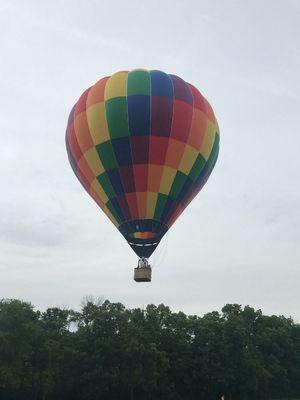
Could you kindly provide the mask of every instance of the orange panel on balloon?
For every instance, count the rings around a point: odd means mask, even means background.
[[[156,233],[150,232],[136,232],[132,235],[136,238],[141,239],[149,239],[154,238],[158,235]]]
[[[94,187],[90,187],[90,193],[93,198],[97,204],[98,204],[101,209],[105,208],[104,207],[104,204],[101,199],[97,193],[93,188]]]
[[[77,168],[76,173],[76,174],[79,178],[81,183],[89,194],[90,191],[90,183],[86,177],[80,169],[81,168]]]
[[[197,109],[194,109],[190,134],[187,143],[191,146],[200,151],[205,134],[206,130],[207,122],[207,118],[205,114],[201,111]]]
[[[95,178],[95,175],[90,168],[84,156],[82,156],[80,160],[78,162],[78,167],[83,174],[86,178],[90,185],[92,183]]]
[[[159,192],[159,190],[161,182],[164,166],[163,165],[159,165],[149,164],[148,169],[148,182],[147,189],[148,187],[148,192]]]
[[[94,147],[94,143],[91,136],[87,120],[86,113],[80,113],[74,120],[74,128],[75,130],[78,143],[83,153],[88,150],[92,147]]]
[[[204,99],[205,103],[206,113],[207,116],[211,121],[215,123],[216,121],[215,115],[212,108],[209,103],[206,99]]]
[[[96,83],[90,90],[87,97],[87,101],[86,108],[87,108],[97,103],[101,103],[104,102],[104,92],[107,80],[109,79],[109,77],[105,77],[97,82]]]
[[[178,169],[181,160],[185,147],[185,143],[179,141],[174,139],[170,138],[165,161],[165,165],[175,169]]]

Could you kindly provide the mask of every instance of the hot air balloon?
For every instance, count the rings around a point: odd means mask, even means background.
[[[203,187],[211,173],[217,160],[219,148],[219,129],[212,107],[196,88],[179,77],[156,70],[147,70],[138,69],[130,71],[122,71],[101,79],[83,93],[71,111],[66,132],[66,144],[69,161],[79,181],[117,228],[140,259],[138,266],[135,270],[135,281],[151,281],[151,269],[147,260],[155,250],[162,238],[187,206]]]

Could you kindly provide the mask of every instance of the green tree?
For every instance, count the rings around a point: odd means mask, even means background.
[[[226,304],[221,313],[214,311],[206,314],[202,317],[186,315],[182,312],[173,312],[165,305],[149,305],[144,309],[127,309],[120,303],[87,299],[79,312],[52,307],[43,312],[35,311],[31,304],[17,300],[0,300],[0,400],[122,400],[204,400],[216,398],[224,392],[227,400],[267,400],[274,398],[300,396],[300,327],[289,318],[263,315],[261,311],[247,306],[243,308],[237,304]]]

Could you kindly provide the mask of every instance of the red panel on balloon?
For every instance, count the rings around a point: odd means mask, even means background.
[[[89,183],[90,184],[92,183],[95,178],[95,176],[94,174],[91,170],[84,156],[82,156],[80,160],[78,162],[78,167],[85,177]]]
[[[149,136],[131,136],[131,148],[132,160],[133,164],[144,164],[148,163],[149,153]]]
[[[82,112],[84,112],[86,109],[86,104],[87,98],[90,88],[89,88],[81,95],[76,105],[74,113],[74,118],[79,114]]]
[[[150,139],[150,152],[149,163],[154,164],[159,164],[163,165],[164,164],[167,150],[169,141],[169,137],[165,137],[151,136]]]
[[[145,192],[147,191],[148,173],[148,164],[136,164],[134,165],[133,165],[135,181],[135,188],[136,192]]]
[[[205,102],[204,98],[197,88],[196,89],[193,85],[189,84],[189,87],[192,93],[193,97],[193,107],[202,111],[205,113],[206,109]]]
[[[190,130],[193,111],[193,107],[185,102],[179,100],[175,100],[174,102],[173,119],[171,133],[171,137],[180,141],[186,143],[189,135]]]
[[[135,192],[134,174],[133,167],[132,165],[126,165],[128,166],[123,166],[119,167],[119,172],[124,190],[125,193]]]
[[[138,207],[137,206],[136,193],[127,193],[126,196],[127,202],[130,210],[131,218],[132,220],[139,219]]]
[[[126,194],[122,196],[118,196],[118,198],[117,199],[119,204],[126,219],[130,219],[131,218],[129,206],[127,202]]]
[[[81,158],[83,154],[81,150],[77,141],[77,140],[74,128],[74,124],[73,123],[68,127],[67,136],[68,142],[73,158],[77,161]]]

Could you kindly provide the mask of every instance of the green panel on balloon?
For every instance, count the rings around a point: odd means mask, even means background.
[[[154,218],[155,220],[159,220],[164,208],[166,202],[168,198],[168,196],[163,194],[159,193],[157,199],[157,201],[155,209]]]
[[[202,155],[200,154],[199,154],[189,174],[189,176],[194,182],[200,174],[202,169],[204,168],[206,161]]]
[[[148,72],[146,71],[141,70],[137,70],[129,73],[128,78],[128,86],[127,88],[128,92],[128,96],[131,95],[150,95],[151,88],[150,85],[150,76]]]
[[[117,212],[114,207],[110,199],[106,204],[107,207],[112,214],[114,218],[115,218],[118,223],[121,223],[122,219]]]
[[[128,120],[127,101],[127,97],[117,97],[107,100],[105,103],[106,116],[109,130],[109,134],[112,139],[127,136],[129,136]]]
[[[171,188],[169,195],[171,197],[175,200],[178,196],[187,178],[187,176],[181,172],[179,171],[177,171],[176,175]]]
[[[212,150],[211,151],[209,158],[207,162],[209,169],[213,164],[217,156],[219,148],[219,136],[220,135],[216,134]]]
[[[106,141],[106,142],[100,144],[96,146],[97,151],[105,170],[109,170],[117,167],[118,166],[113,149],[112,145],[110,141]]]
[[[103,189],[108,197],[108,198],[112,198],[116,196],[115,192],[112,186],[108,176],[106,172],[103,173],[97,177],[98,180]]]

